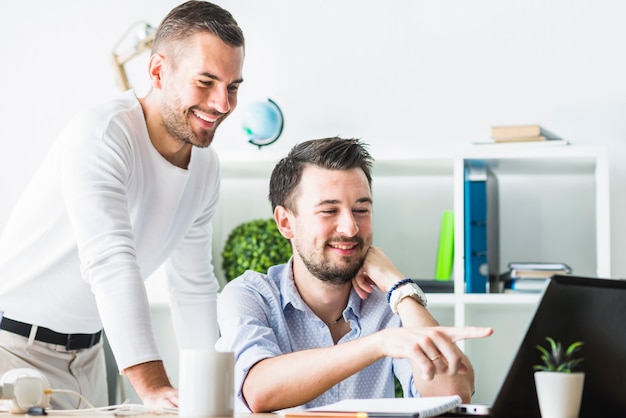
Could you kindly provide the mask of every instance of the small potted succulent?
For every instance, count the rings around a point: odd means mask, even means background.
[[[583,361],[579,353],[583,345],[581,341],[574,342],[565,348],[560,341],[556,341],[550,337],[545,337],[549,344],[548,348],[537,344],[537,348],[541,354],[542,363],[534,365],[536,387],[540,411],[542,418],[575,418],[579,415],[584,383],[584,372],[576,371]]]

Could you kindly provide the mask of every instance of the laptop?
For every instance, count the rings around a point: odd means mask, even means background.
[[[580,354],[585,358],[579,370],[586,372],[580,417],[617,416],[626,416],[626,280],[608,279],[563,275],[552,276],[544,291],[529,327],[492,406],[467,404],[461,406],[455,411],[457,415],[486,415],[494,417],[539,417],[540,413],[535,389],[533,365],[540,363],[540,353],[535,346],[547,344],[545,338],[549,336],[567,345],[575,341],[584,341]]]

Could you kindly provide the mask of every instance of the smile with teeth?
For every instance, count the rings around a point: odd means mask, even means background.
[[[195,116],[207,122],[212,123],[216,122],[216,121],[218,118],[214,116],[211,116],[205,113],[202,113],[196,110],[194,110],[192,111]]]
[[[344,250],[348,250],[352,249],[356,247],[356,243],[349,243],[351,244],[345,243],[347,244],[330,244],[330,247],[339,249]]]

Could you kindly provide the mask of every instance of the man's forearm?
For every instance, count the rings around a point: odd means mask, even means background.
[[[399,302],[397,308],[403,327],[415,327],[438,326],[439,324],[428,310],[415,300],[409,297],[406,297]]]
[[[356,340],[326,348],[312,349],[290,353],[263,360],[253,366],[243,384],[243,395],[252,412],[268,412],[301,405],[316,398],[336,384],[373,363],[382,357],[377,340],[378,336],[374,335]]]
[[[171,384],[167,375],[162,361],[150,361],[152,362],[141,363],[124,369],[124,373],[128,378],[138,395],[143,401],[164,388],[172,388]]]

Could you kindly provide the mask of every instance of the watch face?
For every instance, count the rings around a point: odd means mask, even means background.
[[[417,293],[417,296],[421,299],[420,302],[422,305],[422,306],[426,307],[427,303],[427,300],[425,295],[423,291],[422,292],[420,288],[418,295]]]
[[[426,299],[426,295],[422,289],[419,285],[415,284],[415,289],[417,292],[417,296],[421,299],[420,302],[424,308],[425,307],[426,307],[427,300]]]
[[[427,299],[425,294],[421,288],[420,286],[415,283],[413,283],[414,288],[416,292],[416,296],[421,300],[419,301],[425,308],[427,304]]]

